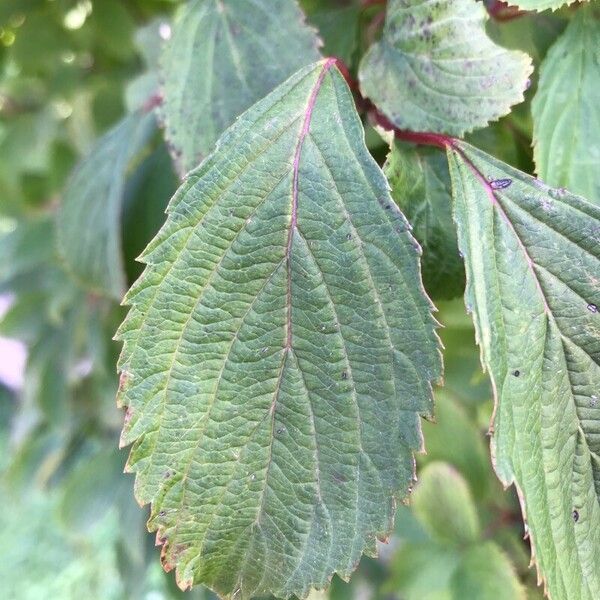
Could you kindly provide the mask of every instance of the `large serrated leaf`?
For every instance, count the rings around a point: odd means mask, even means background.
[[[126,177],[131,160],[141,151],[156,129],[154,115],[139,111],[126,117],[100,139],[92,151],[78,166],[67,184],[57,216],[57,236],[59,253],[68,271],[85,287],[100,294],[121,299],[126,289],[126,283],[121,246],[121,213]]]
[[[550,185],[564,187],[584,196],[600,205],[600,111],[598,107],[598,91],[600,83],[600,19],[595,16],[593,7],[579,9],[564,33],[551,48],[542,65],[538,90],[532,104],[532,111],[534,127],[534,156],[538,175]]]
[[[464,143],[455,142],[449,152],[460,246],[466,260],[467,282],[466,304],[472,309],[483,360],[493,381],[497,402],[494,420],[492,450],[498,475],[507,484],[515,482],[520,492],[536,559],[552,597],[564,600],[594,600],[600,587],[600,404],[600,312],[600,208],[563,190],[555,190]]]
[[[214,143],[235,118],[300,68],[319,59],[318,40],[314,31],[303,23],[304,18],[295,0],[192,0],[180,9],[173,25],[172,37],[164,52],[161,71],[164,101],[161,111],[168,139],[181,171],[186,172],[195,167],[213,149]]]
[[[362,92],[398,127],[415,131],[431,131],[460,136],[508,113],[512,105],[522,101],[532,67],[529,57],[525,53],[505,49],[492,42],[485,30],[486,11],[482,4],[471,0],[389,0],[383,38],[371,47],[361,62],[359,77]]]
[[[134,443],[128,465],[136,474],[136,496],[141,503],[153,503],[149,525],[163,545],[163,566],[176,569],[179,586],[203,583],[227,597],[246,598],[264,593],[305,597],[311,587],[325,587],[334,572],[348,578],[363,552],[376,552],[376,538],[386,536],[392,525],[395,501],[406,495],[413,476],[413,451],[422,446],[418,415],[432,413],[430,381],[440,378],[440,360],[430,304],[421,287],[417,251],[406,222],[391,199],[386,180],[364,145],[364,133],[349,90],[331,59],[303,69],[243,115],[221,138],[214,153],[192,174],[171,201],[167,223],[143,255],[148,267],[126,297],[132,308],[118,335],[124,342],[120,402],[128,408],[122,444]]]

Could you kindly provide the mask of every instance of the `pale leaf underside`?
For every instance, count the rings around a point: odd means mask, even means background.
[[[59,252],[65,266],[74,278],[86,288],[102,295],[108,295],[120,301],[126,289],[126,280],[123,263],[121,237],[121,214],[126,177],[131,160],[140,152],[156,130],[155,117],[151,114],[138,111],[126,117],[100,139],[90,153],[77,167],[66,186],[57,215],[57,235]]]
[[[508,113],[512,105],[522,101],[532,67],[530,58],[522,52],[507,50],[495,44],[487,35],[485,28],[486,11],[482,3],[471,0],[390,0],[382,39],[371,47],[362,60],[359,72],[361,90],[397,127],[414,131],[430,131],[460,136]]]
[[[417,250],[404,219],[392,201],[385,178],[364,145],[364,133],[351,94],[331,59],[305,68],[240,117],[218,142],[216,149],[189,177],[170,203],[168,221],[142,257],[148,268],[126,297],[132,308],[118,335],[123,340],[121,401],[128,409],[121,443],[134,443],[128,465],[136,474],[136,496],[141,503],[152,502],[150,525],[163,545],[163,565],[175,569],[181,587],[202,582],[226,597],[245,598],[266,593],[305,596],[311,587],[324,587],[335,571],[347,578],[364,552],[375,553],[377,537],[386,536],[392,525],[395,500],[406,495],[414,473],[412,452],[422,446],[418,415],[432,413],[430,381],[440,378],[440,360],[430,305],[421,287]]]
[[[516,6],[524,10],[539,11],[543,11],[549,9],[555,10],[563,6],[573,4],[577,0],[511,0],[508,4]]]
[[[600,301],[600,208],[563,190],[555,190],[464,143],[456,142],[449,152],[460,247],[465,256],[468,283],[465,302],[473,311],[483,360],[490,373],[497,397],[492,448],[497,472],[505,483],[515,482],[520,492],[536,559],[552,598],[567,600],[594,600],[600,587]]]
[[[192,0],[180,9],[173,25],[172,38],[166,47],[161,60],[163,103],[160,113],[165,125],[166,136],[181,171],[186,172],[195,167],[213,149],[214,143],[235,118],[300,68],[320,58],[318,47],[319,41],[314,31],[304,24],[302,14],[295,0]]]
[[[549,51],[542,65],[538,90],[532,103],[532,112],[534,127],[534,156],[538,175],[550,185],[567,188],[600,205],[600,111],[598,107],[598,92],[600,84],[600,16],[594,17],[594,7],[578,9],[565,32]]]

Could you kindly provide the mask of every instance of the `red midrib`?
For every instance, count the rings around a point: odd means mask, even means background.
[[[292,317],[291,313],[292,307],[291,302],[292,298],[291,281],[291,255],[294,231],[297,229],[298,207],[299,183],[299,168],[302,150],[306,137],[309,133],[312,116],[318,94],[327,73],[336,62],[336,58],[329,58],[324,63],[318,78],[311,92],[306,109],[303,124],[298,141],[295,152],[293,164],[293,178],[290,227],[289,229],[286,252],[287,274],[287,297],[286,350],[290,350],[292,346]]]

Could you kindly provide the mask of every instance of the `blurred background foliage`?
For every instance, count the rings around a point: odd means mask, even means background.
[[[110,290],[96,289],[80,281],[57,257],[57,213],[76,164],[98,148],[98,139],[127,113],[150,110],[158,87],[157,61],[178,0],[0,0],[0,293],[6,306],[0,321],[0,336],[18,340],[28,349],[23,383],[0,388],[0,486],[4,509],[0,513],[0,541],[5,555],[0,563],[0,594],[7,599],[131,599],[204,598],[213,596],[199,588],[185,594],[177,590],[172,576],[163,574],[153,539],[145,530],[146,509],[139,509],[132,498],[133,478],[122,474],[127,452],[117,450],[122,414],[115,406],[117,345],[111,338],[124,313]],[[335,579],[329,592],[314,596],[341,599],[464,600],[541,599],[534,571],[528,568],[530,552],[514,490],[503,491],[493,472],[486,434],[493,408],[490,386],[480,367],[473,329],[460,298],[439,303],[445,348],[446,387],[436,392],[436,424],[423,424],[427,454],[418,457],[419,479],[409,505],[399,507],[396,530],[377,560],[364,558],[350,585]],[[119,231],[113,231],[123,249],[124,269],[129,285],[141,271],[134,259],[162,224],[165,206],[178,183],[166,146],[155,129],[126,167]],[[363,51],[381,32],[383,3],[346,0],[303,0],[301,4],[324,41],[324,54],[340,56],[354,74]],[[537,84],[534,77],[525,102],[500,121],[468,137],[475,145],[524,170],[532,172],[530,100]],[[489,22],[489,33],[502,45],[527,51],[538,65],[568,20],[568,11]],[[382,165],[389,146],[365,120],[367,143]],[[0,362],[11,362],[7,351],[2,351]]]

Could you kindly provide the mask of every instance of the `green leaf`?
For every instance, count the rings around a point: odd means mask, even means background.
[[[600,587],[600,439],[598,435],[600,416],[599,394],[600,386],[600,289],[598,282],[600,251],[600,208],[566,191],[553,189],[464,143],[455,142],[449,153],[460,247],[466,258],[467,278],[466,306],[472,309],[483,361],[492,379],[497,399],[492,450],[496,471],[505,484],[516,483],[523,503],[536,559],[553,598],[592,600]]]
[[[420,474],[420,480],[411,499],[414,512],[433,539],[446,544],[455,545],[467,544],[476,540],[480,533],[479,522],[475,505],[467,484],[462,476],[449,464],[441,462],[433,462],[426,466]]]
[[[122,221],[123,235],[123,250],[128,280],[135,281],[144,267],[136,259],[159,230],[165,220],[165,212],[168,202],[173,195],[180,183],[176,175],[172,161],[165,144],[161,144],[158,148],[143,161],[129,179],[127,183]]]
[[[527,10],[541,11],[549,9],[554,10],[566,5],[570,5],[577,0],[511,0],[509,4],[517,6],[522,9]]]
[[[426,442],[427,452],[425,459],[429,461],[446,461],[452,463],[468,480],[470,488],[475,496],[480,498],[484,496],[489,487],[489,480],[491,476],[489,465],[489,453],[484,444],[480,430],[469,418],[459,403],[448,393],[441,389],[435,393],[436,407],[436,423],[423,423],[423,430]]]
[[[410,543],[402,546],[393,559],[393,567],[391,580],[386,586],[388,593],[395,594],[400,591],[402,600],[453,600],[450,590],[450,584],[460,560],[460,553],[454,549],[431,543],[418,544]]]
[[[56,516],[56,495],[43,494],[32,486],[20,495],[2,480],[0,488],[5,505],[0,515],[0,524],[6,559],[0,562],[0,577],[2,581],[2,593],[4,597],[30,600],[48,598],[59,598],[63,600],[75,600],[79,598],[118,600],[127,597],[119,573],[119,557],[115,541],[119,536],[118,524],[114,514],[108,515],[84,538],[73,539],[60,525]]]
[[[214,143],[235,118],[301,67],[319,59],[318,40],[314,31],[303,24],[303,15],[294,0],[192,0],[177,13],[173,27],[172,37],[165,50],[162,60],[162,72],[164,101],[161,111],[168,139],[181,171],[186,172],[195,167],[213,149]]]
[[[452,600],[526,600],[526,595],[510,561],[497,545],[492,542],[488,542],[474,546],[467,550],[451,580]]]
[[[551,185],[565,187],[600,205],[600,114],[598,110],[597,95],[600,78],[600,22],[591,8],[578,10],[565,32],[551,48],[542,64],[538,90],[531,105],[534,122],[534,154],[538,176]]]
[[[465,279],[463,262],[459,255],[454,224],[452,220],[451,197],[451,187],[446,158],[437,149],[414,146],[395,140],[383,169],[392,187],[392,196],[413,227],[413,234],[423,248],[422,269],[425,287],[431,297],[445,299],[458,296],[463,292]]]
[[[391,530],[395,501],[407,494],[413,475],[413,451],[422,446],[418,414],[432,414],[431,381],[440,378],[440,359],[430,304],[421,288],[417,252],[406,222],[391,200],[386,180],[364,145],[364,132],[345,81],[331,59],[303,69],[240,117],[218,142],[216,151],[193,171],[170,203],[167,222],[142,257],[149,266],[125,299],[133,306],[118,335],[125,343],[119,366],[122,372],[120,402],[128,408],[121,444],[134,443],[127,466],[136,473],[136,496],[141,503],[153,503],[149,525],[163,544],[163,565],[175,569],[180,587],[203,583],[227,597],[246,598],[263,593],[305,596],[311,587],[324,588],[334,571],[348,578],[363,552],[375,554],[377,537],[385,537]]]
[[[92,151],[79,165],[72,175],[64,192],[57,219],[59,252],[67,269],[83,286],[100,294],[121,299],[126,287],[121,246],[121,217],[124,187],[131,160],[140,153],[156,129],[154,116],[140,112],[128,116],[101,138]]]
[[[494,42],[508,49],[518,49],[528,54],[535,64],[539,64],[543,59],[547,51],[569,22],[568,13],[559,12],[555,13],[547,12],[540,14],[531,12],[519,15],[519,17],[508,20],[499,19],[490,19],[486,25],[486,30]]]
[[[52,219],[44,217],[21,221],[15,229],[0,235],[0,254],[3,258],[0,262],[0,285],[4,286],[17,276],[26,274],[42,266],[47,266],[53,257],[54,231],[54,224]]]
[[[147,105],[154,95],[158,95],[160,86],[159,81],[159,61],[163,48],[163,38],[160,31],[170,31],[170,23],[164,18],[157,18],[139,29],[134,36],[135,44],[138,53],[142,58],[145,70],[128,84],[125,90],[125,101],[129,111],[133,112]]]
[[[359,72],[361,91],[399,128],[412,130],[437,132],[460,136],[508,113],[512,105],[522,101],[532,69],[530,58],[522,52],[503,49],[492,42],[485,32],[486,11],[482,4],[471,0],[390,0],[382,40],[371,47],[362,60]]]
[[[327,56],[334,56],[343,60],[346,65],[351,65],[354,54],[358,47],[360,18],[361,8],[352,4],[351,6],[327,6],[308,15],[310,22],[314,24],[323,40],[323,53]]]

